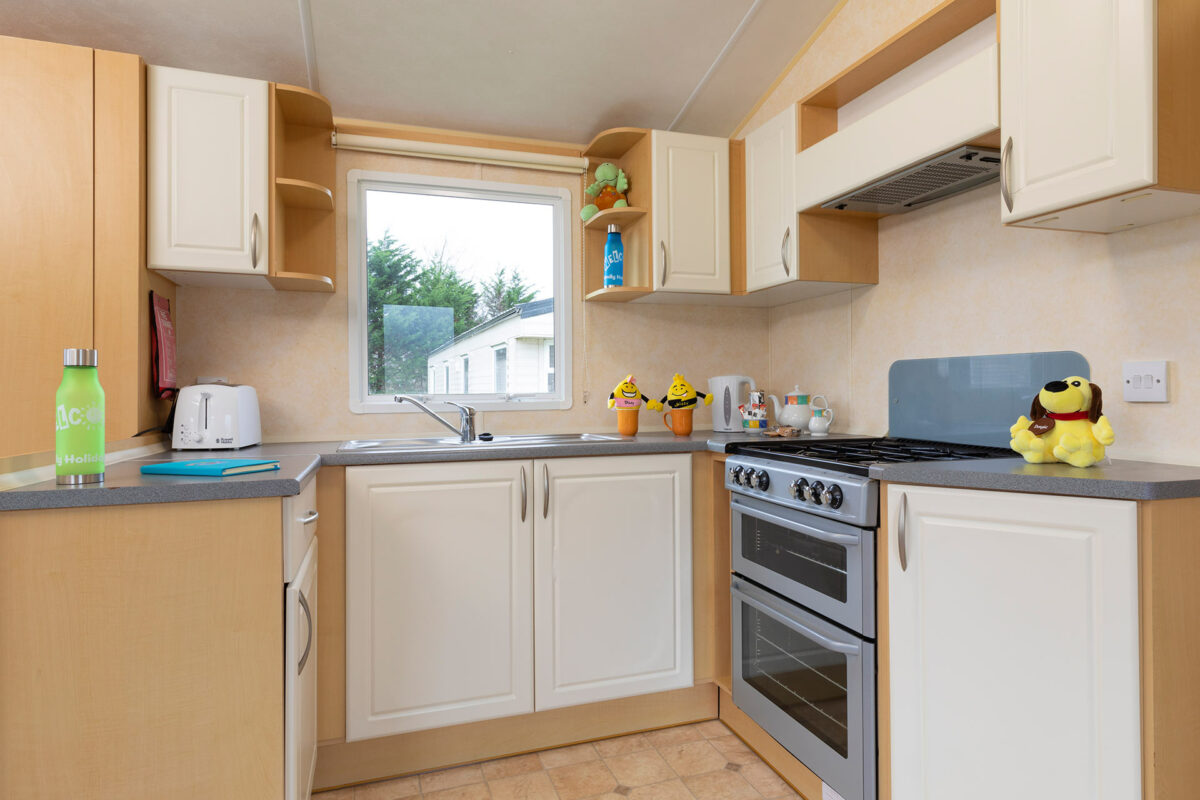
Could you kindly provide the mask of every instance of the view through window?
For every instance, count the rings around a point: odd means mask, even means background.
[[[366,378],[368,395],[403,393],[434,396],[489,395],[498,400],[553,398],[555,365],[553,356],[556,327],[555,278],[561,260],[555,226],[562,224],[563,204],[551,197],[514,198],[513,194],[445,187],[398,184],[395,188],[367,186],[361,197],[365,216],[366,328]]]

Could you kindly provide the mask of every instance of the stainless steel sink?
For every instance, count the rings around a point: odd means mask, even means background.
[[[338,447],[338,452],[380,453],[449,450],[503,447],[529,447],[591,442],[610,442],[621,441],[623,437],[613,434],[582,433],[578,434],[534,434],[496,435],[489,441],[478,439],[467,444],[453,437],[406,438],[398,439],[356,440],[347,441]]]

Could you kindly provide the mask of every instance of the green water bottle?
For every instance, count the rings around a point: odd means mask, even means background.
[[[56,393],[56,482],[61,485],[78,485],[103,482],[104,477],[105,434],[104,419],[104,393],[98,380],[97,365],[97,351],[92,349],[66,348],[64,352],[63,378]]]

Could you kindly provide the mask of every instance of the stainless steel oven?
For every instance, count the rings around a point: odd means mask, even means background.
[[[877,484],[861,476],[841,475],[828,470],[791,468],[759,458],[728,458],[731,518],[733,702],[818,776],[827,787],[846,800],[875,800],[877,793],[875,606],[875,561]]]
[[[869,637],[875,635],[875,531],[783,507],[776,503],[734,494],[731,500],[732,570],[838,623]]]
[[[806,764],[822,781],[847,800],[865,800],[876,797],[876,764],[875,645],[749,582],[735,578],[731,582],[733,643],[733,702]]]

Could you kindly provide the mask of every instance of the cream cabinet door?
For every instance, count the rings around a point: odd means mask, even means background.
[[[346,468],[347,740],[355,740],[533,711],[532,461],[483,461]]]
[[[1077,800],[1128,800],[1141,797],[1137,519],[1135,502],[891,485],[887,491],[892,800],[999,800],[1022,796]]]
[[[285,712],[285,800],[308,800],[311,794],[317,753],[317,609],[318,605],[317,560],[317,541],[314,537],[285,593],[285,657],[284,662]]]
[[[1011,199],[1011,210],[1002,198],[1002,221],[1016,221],[1150,185],[1156,182],[1155,0],[1054,0],[1000,0],[1001,92],[1001,141],[1006,149],[1005,184]]]
[[[780,284],[796,277],[796,160],[797,126],[796,109],[794,104],[745,137],[746,173],[746,289],[752,291]]]
[[[150,66],[147,71],[148,221],[148,263],[151,268],[257,274],[267,274],[269,174],[268,153],[268,82],[171,68]]]
[[[729,145],[726,139],[654,130],[652,134],[652,179],[653,287],[655,291],[668,291],[729,294],[730,290],[729,211]]]
[[[535,623],[536,705],[539,710],[683,687],[693,685],[693,641],[691,585],[691,465],[690,454],[555,459],[535,462]]]

